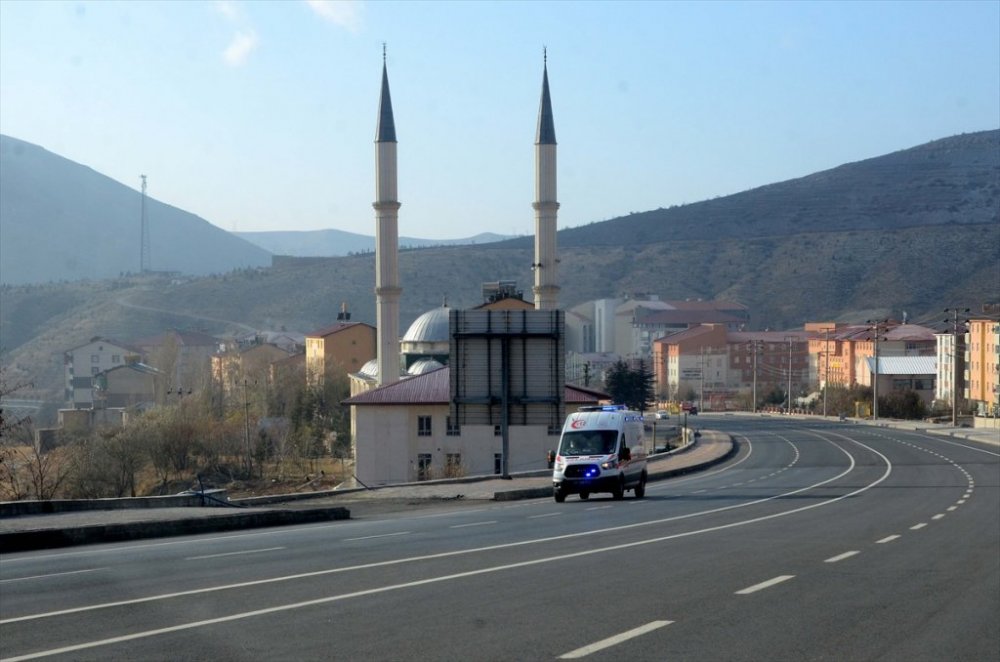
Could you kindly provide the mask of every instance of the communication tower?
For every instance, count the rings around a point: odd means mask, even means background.
[[[146,202],[146,190],[147,186],[146,179],[146,174],[141,175],[141,210],[140,263],[140,273],[147,273],[150,269],[150,244]]]

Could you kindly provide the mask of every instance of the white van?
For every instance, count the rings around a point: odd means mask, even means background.
[[[626,409],[622,404],[586,407],[568,416],[564,424],[553,466],[554,497],[557,502],[563,502],[568,494],[579,494],[581,499],[588,499],[592,492],[610,492],[615,499],[622,499],[626,490],[633,489],[636,499],[644,496],[647,477],[643,419],[640,413]]]

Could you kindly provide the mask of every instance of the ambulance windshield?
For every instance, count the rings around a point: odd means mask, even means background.
[[[566,456],[595,455],[607,455],[615,452],[618,433],[614,430],[592,430],[590,431],[570,431],[564,432],[560,445],[559,454]]]

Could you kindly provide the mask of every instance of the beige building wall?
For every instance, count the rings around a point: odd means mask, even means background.
[[[99,404],[95,402],[95,408],[105,408],[128,407],[144,403],[150,403],[155,401],[156,384],[156,374],[127,367],[122,367],[105,373],[106,388],[103,392]]]
[[[969,321],[966,345],[966,397],[979,415],[995,416],[1000,414],[1000,373],[998,367],[1000,348],[1000,321],[992,319],[973,319]]]
[[[458,435],[448,435],[448,404],[430,405],[353,405],[351,414],[353,447],[357,477],[365,485],[374,486],[441,478],[449,474],[448,455],[460,457],[460,465],[450,470],[452,475],[489,475],[495,473],[496,455],[502,452],[502,440],[492,426],[463,426]],[[510,426],[510,472],[547,469],[547,452],[556,448],[560,436],[548,434],[545,426]],[[420,436],[420,416],[431,418],[430,436]],[[430,457],[429,471],[422,477],[419,464],[421,454]]]
[[[328,333],[306,336],[306,366],[307,384],[312,385],[322,385],[326,378],[339,370],[351,374],[359,371],[366,362],[376,358],[377,333],[375,328],[367,324],[353,323],[335,329]]]

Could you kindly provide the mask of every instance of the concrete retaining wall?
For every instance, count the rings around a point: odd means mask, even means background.
[[[200,494],[187,494],[147,497],[67,500],[0,502],[0,517],[5,517],[100,510],[134,509],[180,507],[226,506],[226,490],[206,490],[204,499]]]

